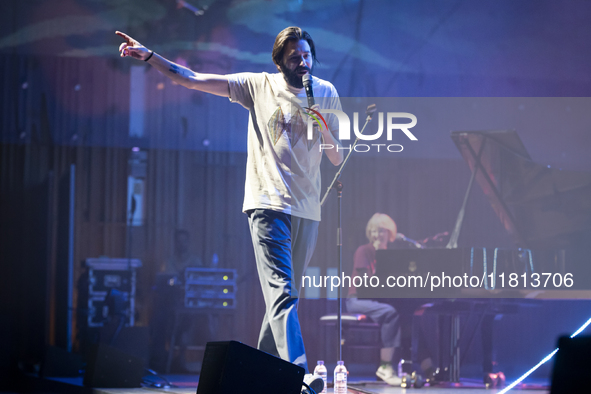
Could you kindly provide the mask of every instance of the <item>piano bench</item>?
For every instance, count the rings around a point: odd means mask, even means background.
[[[380,325],[370,320],[366,315],[350,313],[342,313],[342,348],[343,358],[348,366],[353,361],[358,363],[371,364],[375,364],[379,367],[381,342],[380,335]],[[336,351],[338,343],[338,333],[336,328],[338,315],[336,314],[331,314],[320,317],[320,323],[324,326],[325,360],[332,360],[338,358]]]

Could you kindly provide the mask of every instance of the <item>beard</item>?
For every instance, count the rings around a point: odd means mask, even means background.
[[[312,70],[307,67],[301,67],[299,66],[293,71],[289,69],[281,62],[280,68],[284,78],[289,85],[295,88],[302,89],[303,87],[303,79],[302,81],[303,76],[299,76],[298,73],[304,71],[302,70],[307,70],[309,74],[312,74]]]

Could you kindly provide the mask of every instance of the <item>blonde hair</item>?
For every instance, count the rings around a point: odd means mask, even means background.
[[[371,241],[371,232],[373,228],[382,228],[387,229],[390,233],[389,242],[393,242],[396,238],[397,231],[397,227],[394,221],[388,215],[381,213],[375,213],[368,222],[366,228],[366,235],[369,241]]]

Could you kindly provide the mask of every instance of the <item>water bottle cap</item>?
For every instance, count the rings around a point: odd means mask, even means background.
[[[317,365],[324,365],[324,361],[323,360],[319,360],[318,362],[317,360]]]
[[[337,365],[344,365],[344,361],[339,361],[338,360]]]

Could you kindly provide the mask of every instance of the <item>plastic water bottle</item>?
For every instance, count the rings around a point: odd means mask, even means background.
[[[327,370],[324,364],[324,361],[320,360],[318,362],[317,360],[317,365],[314,370],[314,375],[318,375],[322,378],[324,383],[324,387],[321,393],[327,393]]]
[[[402,378],[404,376],[408,375],[410,370],[411,372],[412,370],[412,361],[408,360],[401,359],[398,365],[398,377]]]
[[[347,394],[347,370],[344,365],[344,361],[338,361],[336,367],[334,371],[334,394]]]

